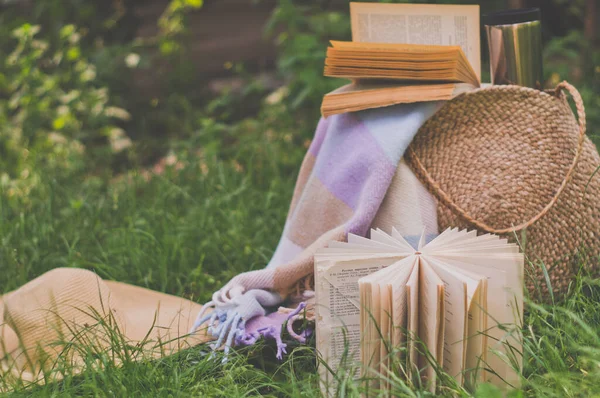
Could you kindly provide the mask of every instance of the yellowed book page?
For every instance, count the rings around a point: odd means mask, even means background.
[[[333,40],[329,43],[333,46],[328,52],[334,53],[338,52],[343,53],[354,53],[358,55],[368,53],[380,54],[387,52],[391,54],[416,54],[427,53],[450,54],[456,54],[460,46],[431,45],[411,43],[379,42],[363,42],[354,40],[352,41],[337,41]]]
[[[337,67],[358,67],[372,69],[416,70],[441,70],[448,69],[455,70],[458,66],[458,62],[454,61],[442,61],[422,62],[416,61],[394,60],[358,59],[350,58],[327,58],[324,64]]]
[[[410,250],[411,254],[414,254],[414,248],[404,240],[399,240],[384,232],[379,228],[375,229],[371,229],[371,239],[380,242],[385,242],[386,244],[395,246],[403,249],[404,250]]]
[[[469,256],[467,252],[461,255],[434,255],[438,260],[487,278],[487,340],[489,345],[487,350],[485,366],[495,371],[498,376],[486,371],[486,380],[500,387],[506,387],[506,383],[503,379],[514,385],[518,385],[519,381],[518,374],[511,366],[509,352],[522,352],[522,343],[519,328],[522,324],[523,298],[523,283],[522,275],[523,269],[522,256],[516,255],[503,255],[496,257],[490,254],[486,255]],[[513,346],[513,351],[507,346]]]
[[[433,45],[460,46],[480,81],[481,73],[479,5],[402,4],[370,3],[350,3],[352,34],[353,41],[358,42],[387,43],[399,43]]]
[[[461,232],[451,234],[458,238],[441,242],[435,245],[432,245],[437,239],[431,242],[431,247],[428,244],[428,248],[433,249],[437,252],[442,253],[461,251],[463,254],[470,255],[474,251],[486,251],[491,254],[495,255],[501,253],[519,253],[519,249],[517,245],[513,244],[509,244],[507,239],[500,239],[500,236],[488,234],[482,235],[478,235],[472,232],[460,231]]]
[[[382,387],[386,391],[390,391],[390,369],[393,362],[406,360],[406,350],[406,336],[404,332],[407,327],[407,290],[406,285],[418,262],[417,256],[411,256],[393,267],[395,271],[393,275],[379,282],[387,293],[385,300],[382,296],[382,303],[386,303],[390,306],[383,311],[382,316],[382,329],[388,337],[382,346],[382,363],[380,373],[386,377]]]
[[[465,282],[467,283],[467,299],[468,309],[464,367],[467,371],[464,377],[466,382],[473,386],[475,381],[483,380],[484,370],[480,369],[485,360],[486,356],[487,338],[484,336],[487,331],[487,278],[450,265],[444,262],[445,267],[466,276]]]
[[[491,382],[500,387],[507,387],[505,380],[515,386],[519,384],[518,372],[513,367],[519,368],[522,359],[514,356],[522,350],[522,338],[519,327],[522,323],[523,305],[523,255],[515,251],[514,246],[494,235],[477,236],[476,230],[471,232],[448,229],[421,250],[425,255],[433,257],[447,265],[457,267],[462,271],[485,278],[480,303],[486,315],[479,322],[480,330],[485,330],[487,335],[482,337],[483,345],[487,347],[483,353],[483,365],[497,373],[498,377],[493,376],[491,372],[483,372],[484,380]]]
[[[323,116],[327,117],[334,114],[388,106],[401,103],[408,103],[426,101],[448,100],[476,88],[472,85],[465,83],[455,83],[416,85],[392,85],[388,82],[364,81],[359,80],[355,83],[348,84],[324,96],[321,109]]]
[[[406,340],[402,332],[406,328],[407,324],[406,316],[407,310],[406,284],[418,261],[417,256],[410,256],[372,275],[369,279],[379,285],[380,299],[380,327],[379,334],[383,339],[379,345],[380,351],[380,362],[379,371],[381,375],[387,376],[391,361],[390,352],[390,348],[394,348],[398,349],[405,344]],[[390,386],[385,383],[380,387],[384,389]],[[377,234],[379,231],[372,231],[372,234]]]
[[[334,243],[339,244],[345,244],[345,242],[332,242],[331,247],[326,249],[328,251],[319,257],[338,261],[366,259],[372,258],[395,257],[399,259],[405,257],[399,253],[390,251],[384,251],[378,248],[366,248],[352,247],[346,248],[342,246],[333,246]]]
[[[360,360],[361,364],[366,362],[365,358],[368,347],[365,346],[365,342],[370,340],[367,332],[366,327],[369,321],[368,317],[365,311],[360,311],[360,328],[361,332],[360,351]],[[370,305],[370,286],[366,283],[362,283],[359,279],[359,288],[360,302],[361,308]]]
[[[359,279],[398,261],[398,258],[391,257],[348,261],[334,261],[318,254],[315,257],[315,299],[317,304],[315,308],[316,314],[316,341],[317,349],[323,359],[335,373],[338,369],[346,348],[349,350],[348,363],[358,364],[360,357],[360,351],[361,335]],[[332,376],[325,366],[319,366],[322,389],[325,395],[335,390],[336,385]]]
[[[377,69],[373,69],[365,70],[364,68],[342,67],[338,67],[326,66],[324,70],[324,75],[331,77],[338,77],[350,79],[385,79],[403,81],[433,81],[437,80],[449,82],[459,82],[463,81],[456,70],[426,71],[393,70]],[[464,79],[465,83],[468,80]]]
[[[438,261],[434,258],[423,255],[421,259],[433,267],[437,275],[444,281],[445,291],[445,318],[444,353],[444,370],[456,379],[459,384],[463,384],[467,353],[469,318],[469,312],[474,296],[478,294],[481,283],[484,278],[461,270]]]
[[[384,248],[393,247],[396,251],[408,253],[413,254],[414,250],[410,247],[403,246],[401,243],[394,240],[390,238],[386,238],[386,234],[381,234],[376,230],[371,229],[371,239],[367,238],[361,237],[351,234],[348,235],[348,242],[359,244],[367,244],[369,241],[368,245],[380,247]]]
[[[481,269],[490,269],[505,271],[506,282],[502,287],[502,297],[506,297],[506,303],[512,307],[515,300],[516,300],[514,311],[517,317],[512,320],[516,322],[522,322],[523,304],[523,285],[524,259],[522,254],[518,253],[503,253],[496,255],[493,253],[487,253],[474,251],[473,253],[469,252],[459,253],[435,253],[435,257],[450,264],[469,264],[464,266],[458,266],[467,270],[467,267],[475,266],[482,267]],[[472,272],[484,276],[489,276],[478,269]]]
[[[394,323],[393,320],[393,295],[392,286],[388,284],[380,284],[381,293],[381,330],[385,338],[381,345],[381,355],[380,374],[384,376],[381,388],[385,391],[390,391],[390,386],[389,377],[390,373],[391,355],[395,346],[393,342]]]
[[[427,244],[422,253],[431,253],[435,252],[438,248],[443,247],[456,240],[460,239],[466,235],[469,236],[477,236],[477,231],[468,232],[460,230],[457,228],[447,228],[433,240]]]
[[[341,87],[326,95],[326,97],[335,97],[339,98],[356,96],[361,97],[386,93],[406,93],[409,95],[418,96],[423,93],[432,94],[436,94],[442,92],[444,97],[459,91],[464,92],[475,89],[475,87],[466,83],[451,83],[418,85],[410,84],[402,85],[385,82],[381,82],[370,80],[357,80],[356,82]]]
[[[444,325],[443,318],[445,309],[444,302],[444,298],[445,290],[443,281],[439,278],[431,266],[420,260],[419,265],[420,270],[419,285],[420,294],[419,299],[419,337],[429,352],[430,359],[422,357],[420,361],[419,367],[425,369],[424,378],[425,382],[429,387],[430,391],[435,391],[436,383],[436,374],[435,369],[430,360],[437,362],[437,364],[443,364],[443,347]]]
[[[487,279],[483,279],[481,284],[475,293],[469,307],[467,329],[467,344],[465,366],[467,371],[465,374],[465,384],[468,388],[474,386],[486,377],[483,365],[486,361],[487,355],[486,349],[487,345],[487,339],[484,333],[487,329]]]
[[[407,359],[407,372],[410,378],[414,371],[418,370],[418,357],[417,348],[415,343],[419,336],[419,279],[420,269],[419,262],[417,262],[412,270],[406,285],[407,311],[407,331],[409,335],[407,338],[408,339],[407,350],[408,354]]]
[[[407,328],[408,296],[406,286],[409,283],[411,276],[418,274],[417,265],[418,262],[416,257],[410,257],[402,262],[407,265],[397,267],[397,271],[393,277],[388,280],[387,285],[391,290],[392,298],[392,325],[391,342],[394,347],[398,347],[406,341],[403,331]]]
[[[359,285],[361,297],[361,329],[363,334],[361,345],[361,359],[362,363],[382,374],[386,374],[389,364],[388,348],[390,343],[393,326],[393,304],[392,287],[389,282],[398,280],[402,275],[406,275],[401,282],[405,282],[416,260],[415,256],[410,256],[387,267],[364,277],[359,280]],[[378,231],[372,231],[372,236],[383,238]],[[386,242],[396,244],[392,238]],[[370,242],[386,245],[382,242],[370,241]],[[379,349],[378,353],[374,352]]]
[[[401,61],[418,63],[423,66],[431,62],[447,62],[452,61],[457,62],[461,65],[469,64],[466,60],[462,60],[461,51],[440,52],[436,51],[434,52],[430,51],[420,52],[417,51],[403,52],[385,50],[358,50],[354,51],[344,50],[340,50],[330,47],[327,51],[327,58],[332,62],[340,60],[362,60],[385,61]],[[461,50],[457,46],[456,50]]]
[[[369,325],[370,331],[370,357],[366,358],[368,361],[362,364],[371,371],[372,380],[370,384],[372,388],[376,390],[379,389],[380,385],[379,381],[380,379],[379,375],[381,363],[381,352],[382,338],[381,319],[382,315],[381,310],[381,290],[379,284],[371,284],[371,305],[366,308],[369,319],[371,321]]]
[[[380,321],[379,312],[379,286],[368,281],[361,279],[359,281],[361,312],[361,333],[360,354],[361,362],[363,369],[363,374],[368,380],[368,388],[375,390],[379,389],[379,377],[378,377],[380,362],[379,354],[380,354],[379,348],[381,341],[379,330]]]

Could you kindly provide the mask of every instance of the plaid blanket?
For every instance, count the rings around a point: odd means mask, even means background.
[[[440,106],[439,101],[401,105],[332,116],[319,122],[313,139],[300,169],[282,236],[273,257],[265,269],[247,272],[235,277],[213,295],[212,300],[203,307],[192,329],[192,333],[202,325],[208,325],[207,331],[216,339],[213,348],[224,347],[226,354],[233,344],[252,344],[262,337],[274,338],[277,342],[279,359],[284,354],[286,345],[281,340],[282,325],[287,321],[288,332],[299,341],[304,341],[310,331],[297,334],[291,326],[304,308],[304,303],[293,311],[271,310],[290,298],[290,288],[313,273],[313,254],[332,240],[344,241],[349,233],[365,236],[374,222],[388,231],[393,225],[401,229],[404,223],[406,235],[420,235],[424,226],[428,233],[438,233],[435,218],[435,203],[402,160],[405,151],[420,127]],[[297,301],[309,301],[313,292],[305,291],[293,298]],[[395,179],[394,189],[388,189]],[[378,214],[381,208],[386,214]],[[389,199],[384,200],[389,190]]]

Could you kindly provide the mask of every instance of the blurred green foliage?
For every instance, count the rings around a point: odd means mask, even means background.
[[[158,26],[160,30],[159,41],[160,39],[160,51],[165,55],[173,55],[182,50],[180,43],[181,38],[186,32],[186,16],[189,11],[198,9],[203,5],[203,0],[171,0],[158,22]]]
[[[36,180],[36,169],[40,167],[73,167],[75,159],[80,160],[87,144],[93,144],[101,138],[108,142],[114,153],[131,146],[131,142],[124,132],[113,123],[118,120],[126,120],[130,117],[127,111],[110,105],[109,89],[95,86],[96,68],[82,54],[80,47],[80,35],[72,24],[62,27],[59,32],[59,40],[52,47],[48,41],[38,39],[40,29],[38,25],[23,24],[12,32],[16,45],[0,67],[0,93],[4,99],[0,103],[0,163],[4,184],[14,184],[13,188],[27,191]]]
[[[336,7],[333,0],[277,0],[265,29],[266,40],[273,40],[279,50],[274,72],[284,84],[273,90],[242,64],[226,65],[228,71],[243,81],[241,88],[223,90],[217,95],[207,93],[208,77],[198,75],[189,56],[189,12],[202,11],[202,0],[167,0],[156,24],[156,37],[137,38],[138,20],[133,7],[143,7],[147,0],[53,0],[34,1],[0,0],[0,240],[0,279],[3,292],[16,288],[49,269],[65,265],[92,269],[101,276],[207,301],[213,291],[239,272],[264,267],[273,252],[283,226],[297,171],[316,125],[322,95],[341,83],[321,75],[328,40],[351,38],[347,7]],[[238,395],[265,394],[319,396],[314,369],[296,372],[269,360],[259,351],[256,362],[268,366],[268,374],[245,362],[222,370],[192,350],[178,359],[110,367],[83,375],[65,374],[65,383],[46,384],[38,395],[101,394],[113,390],[122,394],[216,395],[237,389]],[[574,281],[571,298],[563,307],[533,308],[528,317],[524,389],[533,395],[580,396],[598,394],[598,335],[578,336],[578,326],[598,324],[598,283],[583,275]],[[600,53],[597,45],[583,36],[584,1],[548,0],[562,11],[561,20],[545,22],[545,77],[549,87],[565,79],[576,85],[584,96],[590,136],[600,132]],[[150,71],[161,79],[151,82],[159,88],[150,96],[136,80]],[[482,5],[482,12],[506,7],[506,0],[491,0]],[[498,396],[497,390],[481,387],[476,396]],[[438,3],[468,2],[444,0]]]
[[[545,75],[548,87],[552,87],[562,80],[567,80],[576,85],[582,96],[586,109],[588,128],[588,135],[592,136],[597,142],[600,137],[600,49],[584,37],[580,30],[573,30],[567,36],[554,38],[545,45],[544,59]]]
[[[35,167],[60,164],[66,169],[77,167],[109,173],[133,166],[153,155],[164,142],[154,142],[160,128],[175,120],[177,128],[190,119],[170,118],[174,107],[190,107],[186,93],[177,93],[184,101],[174,100],[170,91],[164,91],[165,97],[148,99],[134,87],[135,74],[146,69],[164,69],[165,87],[172,87],[172,76],[180,79],[191,74],[181,75],[187,35],[186,14],[203,6],[201,0],[170,0],[158,20],[156,37],[136,38],[137,22],[133,7],[143,2],[136,0],[94,1],[72,0],[49,0],[41,2],[6,2],[0,5],[0,69],[0,166],[3,183],[29,189],[34,182]],[[159,129],[153,128],[152,118],[160,118]],[[134,146],[130,137],[136,138]],[[149,146],[142,138],[148,138]]]
[[[313,5],[297,5],[291,0],[279,0],[270,20],[266,27],[266,34],[273,34],[278,31],[276,38],[276,42],[280,50],[277,65],[279,72],[287,78],[289,87],[289,103],[292,109],[297,109],[301,106],[307,106],[318,107],[324,94],[340,86],[340,80],[323,78],[323,68],[328,40],[338,40],[347,39],[350,31],[350,22],[347,14],[341,12],[318,9]]]
[[[138,38],[139,18],[134,9],[146,6],[144,0],[50,0],[24,3],[17,0],[0,4],[0,135],[2,180],[16,186],[24,179],[33,184],[36,167],[54,164],[65,168],[82,167],[93,173],[112,174],[153,163],[170,151],[198,148],[226,158],[229,147],[245,142],[244,126],[260,118],[276,124],[294,125],[296,130],[291,140],[301,146],[310,137],[317,119],[322,95],[343,83],[321,76],[328,40],[350,40],[348,6],[328,0],[277,0],[264,30],[266,40],[274,41],[278,51],[274,71],[284,86],[274,91],[243,64],[227,64],[225,68],[244,82],[240,89],[223,89],[217,96],[206,89],[209,78],[198,74],[190,55],[189,12],[202,12],[203,0],[165,0],[153,37]],[[586,104],[590,135],[597,135],[600,122],[600,52],[597,45],[584,37],[585,1],[552,0],[551,5],[561,13],[560,24],[549,17],[544,26],[545,50],[545,76],[548,88],[566,78],[580,89]],[[507,7],[507,0],[481,2],[464,0],[459,3],[481,3],[482,13]],[[139,80],[153,78],[151,96],[143,90]],[[456,3],[456,0],[411,0],[426,3]],[[485,59],[485,40],[482,40],[482,53]]]

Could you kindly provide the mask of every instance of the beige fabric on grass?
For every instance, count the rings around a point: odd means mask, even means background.
[[[12,292],[0,297],[0,356],[4,377],[9,374],[27,381],[36,381],[42,374],[69,361],[77,368],[82,360],[77,348],[92,347],[100,351],[111,349],[118,350],[124,346],[140,347],[144,354],[139,357],[147,358],[171,354],[183,349],[209,340],[202,330],[189,337],[188,333],[201,305],[185,299],[118,282],[104,281],[91,271],[74,268],[57,268],[44,274]],[[115,358],[119,359],[119,354],[115,353]]]

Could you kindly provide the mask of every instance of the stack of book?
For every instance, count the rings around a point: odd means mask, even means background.
[[[521,347],[519,334],[523,305],[523,256],[518,247],[496,236],[449,229],[426,244],[425,236],[413,247],[395,230],[389,234],[372,229],[369,239],[350,235],[347,243],[334,242],[315,254],[316,327],[317,349],[328,366],[320,366],[323,392],[328,396],[335,392],[337,371],[345,358],[361,364],[361,369],[353,377],[367,379],[368,395],[389,395],[389,374],[401,364],[404,377],[420,379],[434,392],[437,385],[437,370],[442,369],[464,385],[471,386],[483,381],[501,385],[518,383]],[[480,86],[479,6],[351,3],[352,42],[333,41],[327,51],[325,75],[352,80],[348,84],[326,95],[321,108],[324,116],[403,103],[451,99],[457,95]]]
[[[351,79],[350,83],[326,95],[323,100],[321,110],[324,117],[340,113],[350,112],[402,103],[450,99],[464,92],[480,86],[480,75],[479,6],[389,4],[351,3],[352,33],[354,39],[350,42],[333,41],[327,51],[324,76]]]

